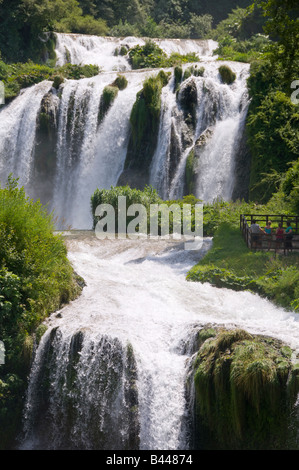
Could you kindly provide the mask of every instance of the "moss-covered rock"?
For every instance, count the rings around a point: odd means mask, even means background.
[[[176,91],[178,91],[180,87],[180,85],[182,78],[183,74],[183,70],[181,66],[175,66],[174,69],[174,80],[175,86],[174,84],[175,90]]]
[[[241,329],[227,329],[209,326],[199,331],[199,350],[194,363],[195,405],[195,441],[205,448],[224,449],[276,449],[293,448],[296,444],[294,439],[297,425],[292,414],[299,389],[299,367],[292,360],[292,350],[280,341],[269,337],[251,334]]]
[[[196,114],[198,95],[197,91],[197,87],[194,79],[190,79],[185,83],[183,83],[181,87],[179,92],[178,97],[179,102],[182,107],[184,115],[184,119],[186,123],[194,129],[196,125]]]
[[[140,170],[146,175],[149,169],[152,158],[156,147],[159,127],[161,102],[161,93],[162,89],[168,82],[170,75],[162,70],[155,76],[151,76],[144,82],[142,90],[137,95],[136,100],[133,106],[130,118],[131,128],[131,134],[129,142],[125,164],[125,170],[129,169]]]
[[[127,86],[128,82],[125,76],[118,74],[115,80],[109,85],[104,88],[101,98],[99,107],[98,116],[98,125],[101,123],[104,117],[112,105],[118,94],[119,90],[124,90]]]
[[[124,90],[127,86],[128,82],[127,78],[123,75],[118,74],[117,78],[116,78],[112,84],[112,86],[114,86],[118,88],[120,90]]]
[[[185,80],[190,77],[193,76],[203,76],[205,70],[204,67],[202,67],[198,68],[196,63],[196,65],[193,65],[186,68],[183,75],[183,80]]]
[[[108,110],[111,106],[118,94],[119,90],[117,86],[109,85],[104,88],[101,98],[99,107],[98,118],[98,125],[101,123]]]
[[[194,149],[192,149],[188,156],[186,161],[185,174],[185,181],[186,193],[189,194],[193,194],[194,190]]]
[[[53,86],[55,89],[59,89],[60,85],[64,82],[64,77],[60,75],[55,75],[53,81]]]
[[[226,65],[223,65],[218,68],[221,78],[222,82],[229,85],[233,83],[234,82],[236,78],[236,74],[231,70],[231,68]]]

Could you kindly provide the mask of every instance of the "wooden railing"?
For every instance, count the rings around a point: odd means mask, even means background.
[[[287,221],[290,221],[293,231],[292,246],[294,250],[299,250],[299,216],[295,215],[291,215],[251,214],[240,214],[240,229],[243,237],[248,247],[252,249],[252,243],[250,227],[254,220],[264,230],[268,222],[271,221],[272,234],[270,238],[271,244],[271,248],[275,249],[276,238],[275,233],[277,228],[280,222],[285,230],[287,226]],[[269,249],[269,237],[261,235],[258,249]]]

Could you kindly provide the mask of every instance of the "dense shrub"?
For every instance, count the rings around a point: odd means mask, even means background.
[[[131,221],[135,219],[135,215],[127,215],[127,208],[133,204],[141,204],[146,210],[146,222],[144,219],[142,223],[146,223],[146,232],[149,236],[150,233],[162,235],[162,236],[172,234],[174,230],[174,213],[179,217],[175,219],[181,226],[181,234],[183,234],[183,206],[188,205],[191,210],[191,225],[186,228],[195,234],[195,222],[201,224],[200,220],[195,219],[195,206],[199,201],[193,196],[187,196],[180,200],[163,201],[159,196],[155,189],[150,186],[145,186],[144,190],[138,190],[127,186],[112,187],[108,190],[102,189],[97,189],[91,197],[91,208],[94,228],[99,220],[95,214],[96,208],[101,204],[109,204],[114,208],[115,220],[115,230],[118,231],[118,217],[120,209],[118,202],[118,197],[122,196],[126,198],[126,214],[125,218],[127,227]],[[179,233],[177,225],[174,232]],[[199,227],[197,226],[197,234]],[[107,215],[103,214],[104,218]]]
[[[35,64],[32,62],[12,64],[8,65],[1,61],[0,62],[0,80],[4,82],[5,88],[5,98],[9,100],[17,96],[21,89],[31,86],[44,80],[48,80],[53,81],[53,86],[57,88],[64,78],[69,79],[74,79],[89,78],[97,75],[100,71],[99,67],[95,65],[85,65],[67,64],[61,67],[56,67],[54,68],[44,65]]]
[[[262,177],[267,174],[276,170],[280,175],[287,171],[289,163],[299,158],[299,134],[295,130],[299,125],[299,116],[296,105],[294,105],[286,94],[280,91],[273,91],[267,93],[259,104],[252,104],[249,110],[247,121],[248,138],[252,156],[251,164],[250,187],[250,198],[265,202],[270,198],[276,188],[268,182],[262,182]]]
[[[226,65],[223,65],[219,67],[219,72],[223,83],[227,84],[231,84],[235,81],[236,77],[236,75],[231,69],[231,68]]]
[[[56,32],[68,32],[84,34],[96,35],[103,36],[107,35],[108,31],[107,25],[105,21],[99,18],[97,19],[90,15],[84,15],[86,16],[72,14],[67,17],[56,23],[55,28]]]
[[[124,75],[118,74],[117,78],[116,78],[112,84],[112,86],[116,86],[119,90],[123,90],[127,87],[128,81],[126,77]]]
[[[94,193],[91,198],[91,208],[93,219],[94,227],[96,226],[98,219],[95,215],[96,207],[102,204],[110,204],[114,208],[116,217],[116,224],[115,228],[118,229],[117,222],[117,217],[119,208],[118,205],[118,197],[122,196],[126,197],[126,210],[130,205],[135,204],[142,204],[147,210],[149,216],[149,212],[150,204],[158,204],[162,203],[162,201],[155,190],[149,186],[145,187],[143,191],[131,188],[128,186],[124,186],[122,187],[112,187],[108,190],[102,189],[97,189]],[[131,216],[127,218],[127,223],[131,220]],[[148,224],[149,224],[149,219],[147,220]]]
[[[1,404],[0,423],[0,437],[1,447],[6,445],[12,437],[11,433],[15,432],[14,426],[16,417],[20,410],[29,367],[34,334],[37,327],[46,316],[77,295],[80,289],[75,280],[73,270],[67,258],[66,248],[62,239],[53,233],[54,227],[52,216],[47,214],[46,210],[39,201],[35,202],[26,197],[24,190],[17,187],[17,182],[10,178],[6,188],[0,188],[0,234],[1,238],[0,253],[0,337],[5,346],[5,364],[0,367],[0,400]]]

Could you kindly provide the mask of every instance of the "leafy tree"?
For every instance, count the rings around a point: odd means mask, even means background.
[[[247,126],[249,137],[249,142],[252,154],[251,175],[251,199],[257,199],[261,202],[266,202],[271,196],[275,189],[272,185],[266,184],[257,184],[261,182],[261,176],[274,170],[279,173],[283,173],[287,170],[289,162],[299,158],[299,114],[296,106],[292,104],[290,98],[280,91],[273,91],[266,95],[260,105],[250,110],[248,117],[248,122]]]
[[[213,18],[214,26],[226,18],[229,13],[236,7],[245,8],[252,4],[252,0],[226,0],[225,2],[221,2],[218,0],[200,0],[202,1],[194,0],[189,0],[188,5],[189,11],[198,15],[210,14]]]
[[[190,37],[193,38],[202,38],[206,37],[210,34],[212,27],[212,23],[213,19],[211,15],[207,14],[200,16],[193,13],[191,13],[190,18]]]
[[[107,31],[104,20],[95,20],[93,16],[83,16],[83,12],[77,0],[2,0],[0,4],[0,49],[5,60],[10,62],[25,61],[30,58],[38,61],[42,61],[45,54],[45,44],[38,40],[41,34],[44,32],[52,31],[56,29],[75,32],[99,34],[105,34]]]
[[[277,64],[283,72],[283,80],[286,87],[289,88],[292,80],[298,78],[299,60],[299,9],[297,0],[268,0],[259,2],[267,19],[264,29],[272,38],[276,40],[272,47],[272,62]]]

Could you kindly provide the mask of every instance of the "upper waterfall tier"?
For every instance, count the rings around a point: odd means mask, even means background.
[[[157,189],[162,198],[180,198],[185,194],[192,194],[208,202],[220,197],[228,200],[233,197],[234,188],[245,187],[244,165],[239,164],[243,157],[242,139],[248,104],[246,81],[250,65],[233,62],[220,62],[229,66],[236,75],[235,81],[230,85],[223,83],[219,71],[219,62],[212,60],[202,61],[197,66],[202,69],[201,75],[192,75],[182,79],[177,90],[173,68],[166,71],[170,72],[168,84],[162,89],[160,114],[156,136],[151,133],[145,136],[155,148],[149,168],[145,168],[144,156],[141,150],[137,167],[132,160],[126,166],[130,137],[133,131],[130,115],[147,78],[158,75],[160,69],[152,69],[124,72],[128,87],[119,91],[105,115],[101,116],[101,104],[105,89],[117,79],[118,72],[104,72],[94,77],[78,80],[66,80],[57,91],[49,80],[22,91],[18,97],[0,110],[0,182],[4,185],[10,173],[19,178],[28,195],[48,205],[65,227],[70,225],[74,228],[91,228],[90,198],[95,189],[127,184],[139,188],[145,184],[150,184]],[[238,173],[238,165],[242,167],[242,179]],[[188,70],[188,63],[183,68],[183,74]],[[243,197],[238,192],[235,197]]]
[[[144,45],[147,38],[125,37],[127,38],[105,37],[86,35],[56,33],[56,47],[57,65],[60,66],[68,62],[74,64],[91,64],[100,66],[102,71],[123,71],[130,70],[131,67],[125,55],[121,55],[121,48],[127,50],[137,45]],[[212,56],[217,44],[214,40],[167,39],[152,39],[168,56],[172,53],[178,53],[182,55],[189,53],[195,53],[200,57],[208,58]]]

